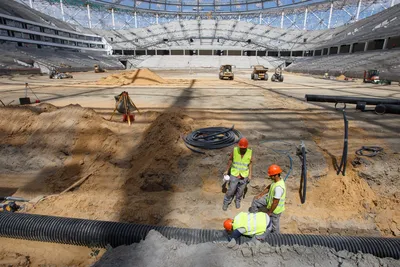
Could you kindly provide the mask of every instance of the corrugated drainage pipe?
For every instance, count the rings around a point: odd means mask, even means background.
[[[156,230],[168,238],[173,238],[188,244],[193,244],[209,242],[216,242],[227,241],[227,235],[225,231],[221,230],[193,229],[188,229],[160,226],[143,225],[113,222],[38,215],[0,212],[0,236],[5,237],[66,244],[79,245],[93,247],[105,247],[108,245],[115,247],[122,245],[127,245],[138,242],[144,238],[151,229]],[[355,253],[360,251],[364,253],[369,253],[378,257],[391,257],[396,259],[400,259],[400,238],[364,237],[334,236],[303,235],[291,234],[269,234],[265,241],[273,246],[288,245],[293,245],[297,244],[310,247],[316,245],[333,248],[338,251],[345,250]],[[242,242],[249,239],[241,239]]]

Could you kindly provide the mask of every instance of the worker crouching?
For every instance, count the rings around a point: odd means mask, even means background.
[[[270,233],[272,228],[272,224],[270,218],[267,214],[262,212],[252,213],[245,212],[241,212],[232,219],[228,219],[224,221],[224,227],[230,234],[229,241],[234,238],[237,242],[241,235],[249,237],[253,237],[258,240],[264,240],[266,235]]]
[[[267,213],[271,218],[272,224],[272,233],[280,233],[280,217],[285,208],[286,188],[284,180],[280,178],[282,172],[281,168],[277,165],[273,164],[268,169],[268,174],[269,178],[273,180],[273,183],[267,186],[261,193],[254,197],[249,212],[258,212],[260,208],[266,207]]]
[[[235,202],[236,208],[239,209],[240,207],[240,203],[247,185],[250,181],[252,176],[252,149],[248,148],[248,140],[245,138],[241,138],[239,142],[239,147],[235,147],[231,155],[224,175],[227,175],[230,170],[229,187],[224,197],[223,206],[223,210],[226,211],[229,205],[232,201],[234,197],[236,197]]]

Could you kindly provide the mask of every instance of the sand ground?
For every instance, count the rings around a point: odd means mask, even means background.
[[[158,70],[157,75],[170,82],[164,84],[142,85],[98,85],[97,81],[111,73],[76,73],[71,80],[50,80],[45,76],[17,76],[0,78],[0,98],[5,104],[23,97],[26,81],[42,103],[31,109],[10,107],[0,109],[1,148],[0,195],[15,195],[31,199],[45,195],[53,195],[35,205],[27,204],[25,212],[51,215],[186,227],[220,229],[224,219],[248,208],[254,195],[270,182],[265,179],[267,166],[272,163],[281,164],[286,174],[289,168],[288,158],[271,149],[285,150],[293,159],[293,170],[287,181],[288,192],[287,207],[281,221],[282,232],[328,234],[400,236],[399,189],[400,116],[394,114],[376,115],[373,111],[364,112],[356,111],[354,105],[348,105],[347,114],[350,123],[349,142],[349,162],[346,176],[336,176],[333,162],[340,161],[343,144],[343,121],[341,111],[333,108],[333,104],[308,103],[304,101],[304,94],[317,94],[400,98],[400,88],[397,84],[387,86],[325,80],[314,77],[286,74],[284,83],[250,80],[250,71],[237,71],[234,81],[220,81],[213,70],[178,71]],[[240,209],[231,206],[226,213],[222,211],[222,176],[231,148],[209,151],[204,155],[191,153],[183,143],[180,136],[201,127],[233,125],[247,137],[254,152],[254,178]],[[96,260],[91,249],[1,238],[0,253],[4,262],[29,260],[31,265],[48,264],[85,266]],[[114,96],[126,90],[141,112],[131,126],[121,122],[121,113],[109,121],[115,105]],[[295,150],[302,140],[307,145],[309,177],[306,204],[301,204],[298,192],[299,188],[301,166]],[[384,148],[384,152],[373,158],[357,158],[354,152],[363,145],[377,145]],[[88,180],[77,189],[62,195],[57,195],[73,183],[90,174]],[[29,90],[28,97],[36,98]]]

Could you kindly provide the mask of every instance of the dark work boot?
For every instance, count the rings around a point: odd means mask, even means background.
[[[228,204],[225,204],[224,202],[222,209],[225,211],[228,209]]]
[[[235,205],[238,210],[240,207],[240,202],[235,202]]]

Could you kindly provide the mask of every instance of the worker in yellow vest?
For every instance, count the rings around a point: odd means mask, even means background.
[[[249,212],[258,212],[261,207],[266,207],[267,213],[271,218],[272,224],[272,233],[280,233],[280,217],[285,208],[286,188],[284,180],[280,178],[282,172],[281,168],[277,165],[273,164],[268,169],[268,175],[274,182],[266,187],[261,193],[254,197]]]
[[[241,235],[244,235],[250,237],[254,237],[259,240],[263,240],[267,234],[271,232],[272,225],[270,218],[267,214],[262,212],[252,213],[245,212],[241,212],[232,219],[228,219],[224,221],[224,228],[229,232],[233,232],[230,234],[229,241],[232,239],[238,240]]]
[[[229,183],[229,187],[225,195],[223,203],[223,210],[226,211],[229,205],[232,201],[236,195],[235,204],[237,209],[239,209],[241,200],[245,189],[247,185],[250,181],[252,176],[252,149],[248,148],[248,140],[244,137],[239,140],[239,146],[234,148],[229,160],[226,171],[224,172],[224,176],[228,175],[230,170]]]

